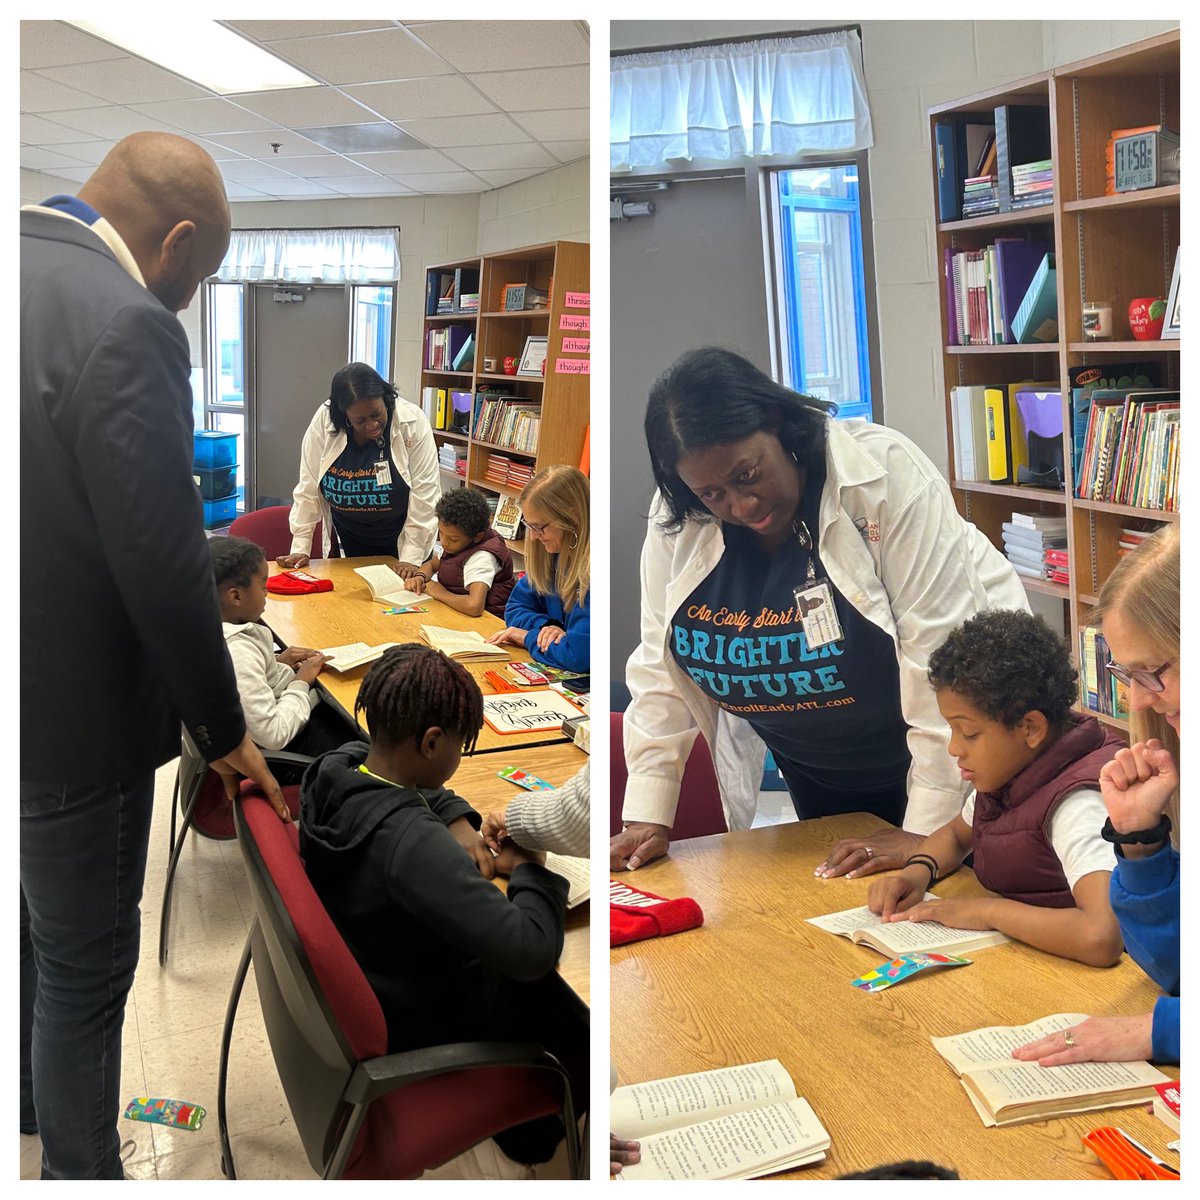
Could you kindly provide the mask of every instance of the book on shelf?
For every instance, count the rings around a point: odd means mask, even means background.
[[[960,114],[954,117],[937,121],[934,126],[934,144],[939,216],[941,223],[962,219],[962,198],[964,181],[970,176],[984,174],[980,168],[986,160],[989,138],[994,143],[994,128],[988,114]]]
[[[1180,462],[1180,394],[1174,390],[1093,389],[1087,397],[1078,397],[1081,410],[1086,405],[1087,423],[1081,434],[1078,421],[1073,423],[1074,456],[1079,462],[1076,480],[1076,498],[1168,511],[1177,510]]]
[[[465,434],[469,432],[473,397],[471,392],[448,389],[449,402],[448,406],[449,422],[449,430]]]
[[[458,371],[469,371],[473,369],[474,361],[474,351],[475,345],[474,334],[469,332],[458,351],[454,355],[451,362],[451,369]]]
[[[1013,526],[1035,531],[1044,534],[1065,533],[1067,526],[1067,518],[1049,515],[1044,513],[1033,513],[1021,511],[1013,511],[1011,520]]]
[[[422,387],[422,409],[431,426],[435,430],[443,430],[447,427],[442,423],[445,419],[447,410],[447,389],[430,386]]]
[[[1145,1104],[1154,1098],[1156,1085],[1169,1081],[1167,1076],[1144,1062],[1095,1062],[1046,1067],[1013,1059],[1012,1052],[1019,1046],[1078,1025],[1088,1018],[1080,1013],[1059,1013],[1016,1027],[989,1027],[954,1036],[932,1038],[933,1046],[955,1072],[986,1127],[1006,1126],[1104,1109]]]
[[[379,658],[388,649],[401,643],[387,642],[374,646],[360,642],[356,642],[340,646],[322,649],[317,652],[328,657],[329,661],[324,666],[340,672],[349,671]]]
[[[1042,261],[1051,250],[1051,245],[1042,241],[1026,241],[1019,239],[997,239],[995,244],[996,270],[1001,318],[1000,325],[1003,343],[1013,343],[1017,340],[1013,332],[1013,319]]]
[[[442,327],[432,328],[427,331],[425,369],[433,371],[449,371],[455,369],[452,365],[469,339],[473,343],[473,334],[469,329],[458,325],[447,325]]]
[[[486,642],[482,635],[473,630],[461,630],[422,624],[421,629],[423,637],[429,644],[449,657],[462,661],[471,661],[493,659],[506,659],[510,656],[503,647]]]
[[[987,432],[984,386],[960,385],[951,388],[951,411],[953,438],[955,450],[955,474],[959,481],[983,481],[988,479]]]
[[[452,310],[454,283],[454,272],[450,270],[434,269],[427,271],[426,279],[425,316],[441,315]]]
[[[1180,1080],[1169,1080],[1155,1085],[1155,1094],[1152,1104],[1154,1115],[1176,1133],[1180,1133]]]
[[[640,1141],[640,1163],[623,1168],[615,1179],[629,1181],[652,1179],[750,1179],[824,1160],[831,1139],[807,1101],[797,1097],[794,1082],[779,1060],[768,1060],[617,1087],[610,1096],[610,1129],[616,1137]]]
[[[1055,260],[1054,255],[1048,253],[1042,259],[1012,320],[1012,330],[1015,343],[1053,343],[1058,337],[1058,322]],[[1058,383],[1051,383],[1049,387],[1056,387]]]
[[[1020,468],[1028,465],[1028,435],[1017,399],[1020,391],[1052,389],[1056,384],[1027,380],[999,385],[987,385],[984,389],[984,401],[988,457],[988,480],[994,483],[1017,483]]]
[[[454,310],[461,313],[478,312],[478,294],[480,275],[479,267],[461,267],[454,270],[453,289]],[[474,301],[473,307],[467,302],[469,297],[473,297]]]
[[[1128,717],[1129,710],[1127,686],[1111,676],[1106,667],[1111,658],[1111,653],[1101,630],[1097,627],[1089,625],[1081,628],[1079,634],[1079,665],[1081,705],[1093,713],[1120,718]]]
[[[1047,107],[1032,105],[999,105],[993,110],[997,155],[996,169],[999,180],[1000,211],[1005,212],[1019,205],[1014,202],[1012,190],[1014,167],[1032,162],[1049,159],[1051,155],[1049,111]]]
[[[521,525],[521,512],[516,496],[508,494],[499,498],[492,522],[492,527],[504,538],[511,540],[516,539]]]
[[[404,582],[391,567],[384,564],[375,564],[353,569],[354,572],[366,583],[371,593],[371,599],[389,606],[399,606],[422,603],[422,595],[411,591],[404,586]]]
[[[891,957],[919,951],[958,954],[1002,944],[1011,939],[997,930],[966,930],[943,926],[934,922],[884,922],[866,906],[860,907],[806,920],[822,930],[847,938],[851,941],[874,949]],[[937,899],[933,893],[927,892],[924,899]]]

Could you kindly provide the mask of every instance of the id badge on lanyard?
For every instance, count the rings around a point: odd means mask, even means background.
[[[813,649],[842,640],[843,632],[837,615],[830,584],[826,578],[817,579],[812,554],[812,538],[802,520],[796,532],[801,546],[809,550],[805,582],[793,588],[795,602],[809,648]]]
[[[377,487],[381,488],[390,487],[392,482],[389,462],[381,446],[380,451],[380,458],[374,465],[373,469]]]

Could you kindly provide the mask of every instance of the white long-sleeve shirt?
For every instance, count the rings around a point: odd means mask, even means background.
[[[237,624],[223,622],[222,627],[234,669],[248,734],[259,747],[269,750],[283,749],[304,727],[319,698],[317,692],[297,676],[292,667],[277,662],[275,646],[271,633],[265,626],[253,623]]]

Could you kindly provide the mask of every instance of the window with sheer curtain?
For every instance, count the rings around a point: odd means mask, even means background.
[[[228,251],[215,277],[226,282],[274,281],[296,283],[379,283],[400,280],[401,266],[398,229],[382,228],[336,228],[332,229],[291,229],[235,230],[232,234]]]
[[[741,164],[758,159],[851,153],[873,145],[859,34],[852,29],[817,34],[766,39],[613,57],[610,61],[610,148],[612,173],[665,173],[685,162]]]

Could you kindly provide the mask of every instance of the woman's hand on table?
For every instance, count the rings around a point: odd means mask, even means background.
[[[991,901],[986,897],[922,900],[902,912],[897,912],[890,917],[890,921],[934,922],[949,928],[976,930],[989,930],[993,928],[989,913]]]
[[[297,569],[309,566],[310,560],[309,554],[300,554],[291,554],[279,556],[275,560],[278,565],[286,569]]]
[[[915,879],[905,872],[873,881],[869,887],[867,905],[871,912],[878,915],[885,921],[923,901],[925,889],[923,881],[927,874],[922,867],[915,870],[923,877]]]
[[[523,648],[528,631],[515,627],[507,627],[485,638],[486,643],[499,645],[512,644]]]
[[[1100,790],[1112,824],[1117,831],[1123,833],[1152,828],[1158,824],[1171,797],[1179,786],[1179,772],[1171,754],[1157,738],[1119,750],[1111,761],[1102,768],[1099,776]]]
[[[448,828],[456,840],[474,862],[481,876],[491,880],[497,872],[497,862],[479,834],[465,817],[460,817],[451,822]]]
[[[1059,1031],[1015,1049],[1012,1058],[1023,1061],[1035,1061],[1043,1067],[1083,1062],[1121,1062],[1144,1061],[1151,1057],[1153,1016],[1152,1012],[1133,1016],[1090,1017],[1065,1031]]]
[[[846,877],[855,878],[883,871],[899,869],[924,841],[924,835],[909,833],[901,829],[891,829],[863,838],[841,838],[814,872],[820,878]]]
[[[480,833],[483,840],[493,852],[499,853],[503,843],[508,837],[505,825],[505,811],[494,811],[489,813],[484,817]]]
[[[620,1172],[623,1166],[634,1165],[640,1162],[640,1143],[632,1140],[621,1139],[610,1133],[610,1174],[614,1175]]]
[[[401,560],[392,566],[392,569],[402,578],[407,580],[414,575],[421,573],[421,565]]]
[[[538,631],[536,644],[538,649],[543,651],[566,636],[566,631],[562,626],[547,624]]]
[[[633,870],[667,853],[669,846],[669,826],[645,822],[629,822],[621,832],[610,840],[610,871]]]

